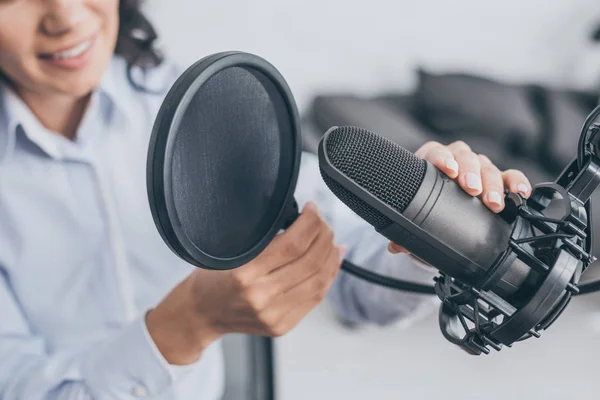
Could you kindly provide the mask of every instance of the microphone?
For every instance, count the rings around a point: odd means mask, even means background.
[[[399,244],[424,261],[452,276],[474,285],[483,278],[507,245],[512,230],[510,225],[498,215],[491,212],[480,200],[469,195],[433,165],[394,143],[369,131],[353,127],[341,127],[330,130],[322,139],[319,154],[320,168],[323,179],[333,193],[356,213],[392,242]],[[530,268],[517,261],[497,283],[498,289],[504,294],[511,294],[517,291],[531,272]]]
[[[591,246],[591,233],[588,222],[590,208],[589,197],[600,182],[600,175],[596,157],[586,157],[587,163],[583,166],[580,157],[576,158],[556,182],[537,185],[528,200],[519,194],[506,192],[506,208],[496,215],[477,198],[470,196],[456,183],[431,164],[386,138],[361,128],[344,126],[330,128],[319,142],[318,154],[321,176],[334,195],[389,240],[402,246],[414,255],[439,270],[440,276],[435,278],[435,292],[442,301],[439,317],[440,327],[445,337],[471,354],[488,354],[490,347],[497,350],[530,337],[540,337],[540,332],[552,324],[579,290],[577,285],[582,274],[595,259],[589,253]],[[564,213],[561,218],[551,218],[543,213],[551,205]],[[462,328],[464,334],[460,335],[455,326]],[[573,172],[582,167],[581,175]]]

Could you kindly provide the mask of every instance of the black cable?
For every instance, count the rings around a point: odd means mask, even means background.
[[[382,286],[394,289],[411,292],[425,294],[436,294],[434,287],[396,279],[384,276],[359,267],[347,260],[343,260],[341,268],[347,272],[366,281]]]
[[[368,270],[359,267],[347,260],[343,260],[341,268],[348,273],[361,279],[377,285],[393,289],[415,293],[424,294],[436,294],[435,287],[401,280],[384,276]],[[579,290],[577,296],[596,292],[600,291],[600,280],[576,286]]]
[[[580,290],[579,291],[576,295],[577,296],[581,295],[588,294],[600,291],[600,279],[595,281],[579,285],[576,287]]]

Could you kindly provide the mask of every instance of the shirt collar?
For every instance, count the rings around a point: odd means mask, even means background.
[[[122,57],[114,56],[108,66],[96,90],[97,94],[104,97],[108,102],[109,109],[103,110],[113,116],[117,112],[121,118],[129,119],[132,115],[128,111],[130,103],[130,84],[128,80],[127,71],[128,67],[126,62]]]
[[[12,90],[8,84],[0,79],[0,164],[14,149],[18,133],[22,133],[52,158],[62,158],[61,146],[73,145],[68,139],[48,131],[39,121],[20,97]],[[109,120],[116,117],[127,119],[131,117],[127,110],[128,97],[125,89],[128,84],[127,75],[127,67],[124,60],[115,56],[111,61],[100,82],[92,94],[92,99],[83,120],[82,125],[92,112],[101,112],[103,120]]]

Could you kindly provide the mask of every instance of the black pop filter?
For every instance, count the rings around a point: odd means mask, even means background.
[[[148,152],[147,183],[149,201],[155,224],[165,242],[180,257],[191,264],[202,268],[224,270],[236,268],[255,258],[269,243],[278,232],[295,219],[298,213],[293,195],[297,181],[301,151],[300,125],[297,108],[291,92],[284,79],[272,65],[258,56],[240,52],[223,52],[206,57],[189,67],[178,79],[165,97],[154,124]]]
[[[171,250],[192,265],[206,269],[225,270],[236,268],[252,260],[266,247],[280,230],[285,229],[298,217],[298,211],[294,195],[299,171],[302,143],[298,110],[290,89],[281,75],[271,64],[256,55],[240,52],[222,52],[207,57],[190,66],[173,85],[163,101],[153,128],[147,157],[147,187],[150,206],[156,227]],[[382,276],[344,260],[342,268],[357,277],[379,285],[402,290],[433,294],[433,287]]]

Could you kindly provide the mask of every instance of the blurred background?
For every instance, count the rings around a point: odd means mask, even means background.
[[[185,67],[213,51],[240,50],[261,55],[277,67],[291,86],[304,120],[306,145],[309,152],[330,125],[347,123],[365,127],[392,138],[413,151],[427,140],[447,142],[460,138],[504,168],[521,168],[535,182],[552,180],[573,156],[581,125],[600,95],[600,42],[592,40],[600,25],[600,3],[592,0],[505,0],[501,2],[474,0],[368,0],[215,0],[150,0],[146,11],[157,26],[166,55]],[[294,332],[276,341],[276,380],[280,400],[328,399],[538,399],[596,399],[600,393],[595,381],[600,342],[600,295],[591,295],[575,299],[557,323],[539,339],[532,339],[486,357],[470,357],[446,341],[439,331],[436,314],[429,315],[409,326],[348,328],[337,322],[326,303],[317,309]]]

